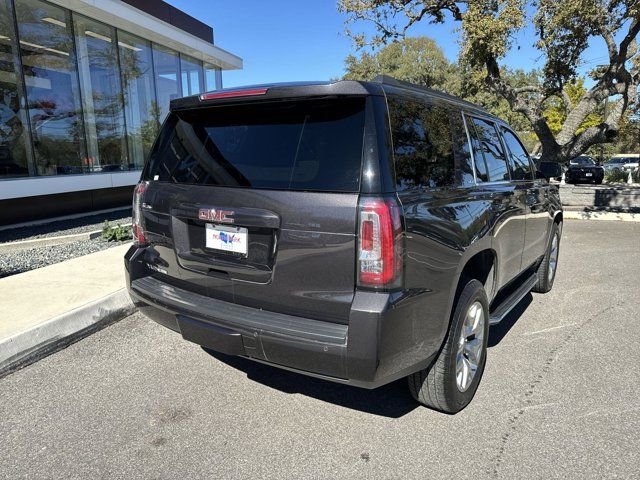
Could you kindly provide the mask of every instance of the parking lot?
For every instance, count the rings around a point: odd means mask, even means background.
[[[0,379],[0,476],[4,478],[591,478],[640,478],[640,416],[638,375],[640,371],[640,223],[600,221],[567,221],[563,233],[558,276],[552,293],[529,295],[504,322],[491,330],[487,369],[472,405],[454,417],[421,408],[410,398],[404,380],[370,391],[324,382],[240,359],[213,355],[137,314],[127,318],[39,362]]]

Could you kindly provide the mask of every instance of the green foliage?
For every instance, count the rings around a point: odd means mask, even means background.
[[[547,107],[543,113],[545,119],[553,134],[557,135],[560,131],[567,117],[567,110],[561,99],[554,97],[547,102]],[[564,91],[567,95],[571,103],[570,108],[575,107],[587,91],[584,85],[584,79],[580,78],[575,81],[569,83],[564,87]],[[588,128],[600,124],[603,120],[603,112],[591,112],[584,120],[578,128],[575,133],[579,134]]]
[[[346,73],[343,79],[360,80],[372,80],[376,75],[383,74],[390,75],[399,80],[403,80],[448,92],[454,94],[458,94],[460,87],[460,78],[457,72],[457,66],[449,62],[441,49],[433,39],[426,37],[412,37],[393,42],[384,47],[374,54],[364,52],[358,57],[350,55],[346,58]]]
[[[117,223],[116,226],[112,226],[108,221],[105,221],[103,227],[101,236],[102,240],[109,242],[114,241],[120,242],[133,239],[131,226],[123,226]]]
[[[459,85],[461,96],[482,104],[491,111],[513,122],[527,125],[536,134],[526,136],[529,143],[540,141],[543,157],[550,160],[564,161],[587,151],[595,145],[611,142],[617,132],[623,134],[625,113],[636,101],[636,92],[640,84],[640,55],[636,39],[640,30],[640,0],[338,0],[338,9],[346,14],[345,29],[358,48],[369,46],[376,48],[392,43],[400,43],[414,24],[443,23],[449,21],[457,23],[461,46],[458,64],[461,77],[459,84],[451,81],[445,83],[447,92],[455,93]],[[539,51],[544,64],[542,70],[530,74],[509,72],[499,64],[511,50],[520,47],[517,43],[521,34],[532,31],[535,37],[530,40]],[[606,43],[608,54],[601,60],[609,65],[595,67],[588,75],[596,82],[588,91],[582,79],[578,78],[578,68],[584,65],[583,55],[593,40]],[[638,144],[637,123],[628,122],[624,149],[634,148]],[[375,61],[377,54],[373,53],[360,57],[367,71],[381,70]],[[613,98],[609,114],[604,123],[603,101],[607,98]],[[351,28],[364,23],[374,26],[365,33],[352,32]],[[437,87],[442,80],[429,77],[428,83]],[[526,78],[521,86],[516,85],[529,74],[536,78]]]
[[[609,172],[605,173],[605,179],[607,182],[614,183],[626,183],[628,177],[628,173],[621,171],[612,171],[614,172]]]

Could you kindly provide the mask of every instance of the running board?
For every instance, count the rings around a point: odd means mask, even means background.
[[[521,286],[510,295],[490,314],[489,325],[495,325],[502,321],[508,314],[531,290],[538,280],[538,276],[537,273],[533,273],[533,275],[525,280]]]

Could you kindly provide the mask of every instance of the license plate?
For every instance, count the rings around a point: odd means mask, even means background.
[[[206,248],[208,248],[233,253],[237,253],[247,255],[248,236],[247,229],[242,227],[237,227],[222,225],[206,224]]]
[[[594,175],[591,173],[586,173],[586,175],[585,173],[586,177],[591,177]]]

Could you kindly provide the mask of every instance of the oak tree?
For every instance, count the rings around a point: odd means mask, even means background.
[[[482,73],[487,88],[507,101],[512,111],[524,115],[539,140],[542,159],[563,162],[583,153],[594,145],[610,142],[616,137],[626,111],[637,103],[640,80],[640,55],[638,51],[637,37],[640,30],[640,0],[401,0],[338,0],[339,10],[347,14],[346,31],[360,49],[367,45],[378,47],[404,38],[413,25],[419,22],[441,23],[452,20],[458,23],[461,43],[460,64]],[[504,57],[514,46],[514,39],[532,21],[535,31],[534,45],[545,61],[538,81],[527,85],[516,85],[505,77]],[[600,39],[607,48],[607,61],[589,72],[594,84],[582,92],[579,98],[571,98],[570,87],[576,83],[584,55],[590,43]],[[552,121],[560,121],[560,129],[556,128],[545,113],[551,98],[558,103],[563,112]],[[354,32],[350,27],[362,21],[371,22],[375,32],[371,35]],[[607,99],[609,103],[606,116],[593,125],[593,115]]]

